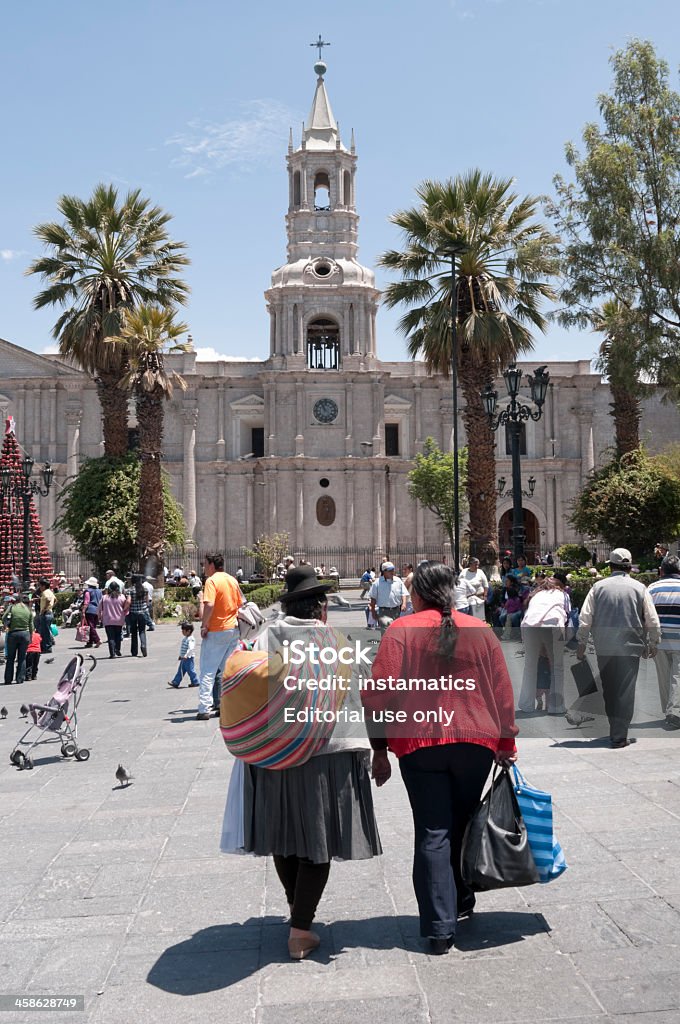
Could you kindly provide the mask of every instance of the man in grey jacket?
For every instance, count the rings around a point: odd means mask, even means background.
[[[632,555],[626,548],[615,548],[609,555],[611,576],[595,583],[589,592],[580,612],[580,624],[577,635],[578,644],[577,657],[581,660],[585,659],[586,639],[592,634],[602,686],[606,713],[609,721],[612,748],[624,748],[635,740],[628,738],[628,729],[634,713],[635,690],[640,658],[645,653],[654,658],[660,638],[660,622],[650,595],[644,585],[630,577]]]

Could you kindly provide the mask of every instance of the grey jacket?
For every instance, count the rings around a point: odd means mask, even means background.
[[[658,644],[660,637],[660,622],[650,595],[645,586],[625,573],[615,572],[611,576],[594,584],[587,596],[579,615],[580,624],[577,636],[578,641],[583,644],[592,633],[597,656],[640,656],[644,651],[646,639],[653,647]]]

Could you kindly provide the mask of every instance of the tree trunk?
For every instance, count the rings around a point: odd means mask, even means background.
[[[462,412],[467,437],[468,455],[468,470],[467,493],[470,522],[470,553],[476,555],[485,564],[492,564],[498,561],[498,535],[496,519],[496,487],[495,436],[483,406],[481,393],[487,383],[493,383],[494,376],[490,366],[470,364],[463,359],[459,367],[459,382],[466,402]]]
[[[621,456],[640,447],[639,429],[640,419],[640,402],[638,397],[623,386],[609,384],[612,395],[611,412],[615,425],[615,436],[617,455]]]
[[[100,371],[96,380],[97,392],[102,411],[102,423],[105,455],[112,457],[122,457],[128,452],[128,392],[117,387],[121,374],[108,371]]]
[[[141,463],[138,523],[138,543],[145,574],[160,579],[164,558],[165,536],[165,523],[162,484],[162,475],[163,403],[163,393],[159,387],[152,392],[138,393],[136,405],[140,437],[140,459]]]

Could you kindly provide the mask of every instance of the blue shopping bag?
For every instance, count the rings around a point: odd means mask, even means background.
[[[550,794],[529,786],[517,766],[513,765],[515,784],[515,793],[527,831],[530,848],[535,861],[541,883],[547,883],[562,874],[568,866],[562,849],[554,834],[553,827],[552,798]]]

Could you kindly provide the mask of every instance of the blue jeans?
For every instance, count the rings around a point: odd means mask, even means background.
[[[183,677],[186,673],[190,680],[190,685],[195,686],[199,685],[198,678],[195,669],[194,656],[181,658],[178,663],[177,671],[170,684],[179,688]]]
[[[200,668],[199,713],[209,713],[215,703],[213,689],[216,676],[222,672],[226,660],[235,649],[239,640],[239,629],[234,629],[221,631],[209,632],[202,642],[200,654]]]
[[[25,679],[26,663],[26,655],[30,640],[30,634],[28,630],[12,630],[7,633],[6,647],[7,652],[4,676],[5,685],[12,683],[15,659],[17,661],[16,682],[23,683]]]
[[[41,637],[41,649],[42,653],[50,653],[52,650],[54,639],[51,632],[51,626],[54,618],[52,612],[46,612],[39,616],[39,630]]]

